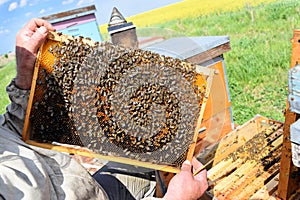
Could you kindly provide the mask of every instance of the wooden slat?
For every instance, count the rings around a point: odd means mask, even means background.
[[[223,44],[214,48],[208,50],[203,53],[199,54],[196,55],[186,59],[188,61],[192,63],[194,63],[199,64],[209,60],[213,58],[215,58],[227,52],[231,49],[230,46],[230,42]]]
[[[208,174],[208,178],[212,184],[216,185],[221,179],[225,177],[229,174],[234,170],[241,166],[243,164],[243,160],[242,159],[238,159],[234,161],[232,160],[234,159],[231,158],[223,160],[209,170]]]
[[[238,182],[242,179],[243,181],[245,178],[245,172],[249,172],[250,171],[254,168],[256,168],[257,163],[251,160],[248,160],[241,166],[236,170],[234,172],[227,176],[214,187],[213,191],[215,196],[219,199],[227,192],[230,190],[233,185],[234,184]]]
[[[84,148],[78,146],[68,145],[59,146],[46,143],[39,143],[31,140],[27,140],[26,143],[35,146],[43,148],[50,149],[56,151],[65,152],[69,154],[75,154],[90,157],[98,158],[115,162],[119,162],[121,163],[133,165],[147,168],[152,169],[169,172],[173,173],[177,173],[181,170],[179,169],[171,166],[165,165],[159,165],[151,163],[144,162],[127,158],[122,157],[106,156],[99,154],[95,153]]]
[[[278,196],[282,199],[286,200],[288,199],[299,184],[298,179],[292,177],[293,175],[292,171],[296,171],[296,167],[293,165],[292,161],[291,142],[289,138],[290,134],[290,125],[296,121],[296,115],[287,109],[286,111],[284,127],[284,132],[283,143],[281,161],[280,172],[278,188]]]
[[[276,199],[274,196],[273,198],[270,196],[266,186],[261,186],[263,187],[254,194],[254,195],[249,198],[249,200],[265,200],[263,199],[270,200],[276,200]]]
[[[243,159],[239,158],[237,160],[233,160],[232,156],[231,158],[227,158],[221,161],[208,171],[208,179],[210,180],[211,184],[216,184],[221,178],[226,176],[235,169],[239,168],[243,163],[244,161]],[[276,151],[282,144],[282,140],[283,136],[281,134],[280,136],[276,138],[273,142],[268,145],[273,146],[269,150],[264,153],[267,154],[270,152]],[[260,158],[261,157],[262,158],[266,155],[261,154]],[[262,165],[261,163],[257,163],[257,165]]]
[[[248,185],[238,192],[236,196],[239,199],[249,199],[256,191],[260,189],[266,185],[267,181],[271,179],[279,173],[279,171],[280,163],[276,161],[278,161],[280,157],[281,149],[282,140],[282,134],[281,136],[277,138],[274,142],[269,145],[272,147],[269,152],[277,152],[272,155],[274,155],[272,162],[275,162],[267,169],[263,169],[266,167],[261,164],[263,163],[257,163],[260,168],[259,174],[257,174],[257,177],[252,181],[248,183]],[[264,155],[260,156],[264,158]]]
[[[256,164],[255,165],[252,169],[251,167],[248,172],[244,174],[244,176],[238,180],[235,184],[232,185],[229,191],[224,192],[224,196],[228,197],[226,198],[229,199],[239,199],[235,197],[237,197],[242,194],[244,193],[246,187],[253,184],[250,183],[254,182],[257,177],[257,174],[262,168],[263,167]],[[251,190],[249,195],[246,196],[250,196],[255,192]],[[255,189],[257,189],[256,187]]]
[[[272,199],[273,194],[277,189],[278,187],[279,172],[275,177],[266,184],[259,190],[253,195],[250,198],[250,200],[267,199]],[[274,200],[275,198],[275,197],[273,198]]]
[[[281,149],[283,137],[283,123],[270,120],[261,116],[256,116],[255,118],[249,121],[239,128],[239,131],[233,131],[227,135],[217,144],[212,146],[211,151],[217,151],[214,156],[215,161],[213,167],[208,170],[208,176],[210,188],[210,193],[219,200],[248,199],[264,186],[279,173],[279,160],[281,153]],[[225,149],[224,151],[216,150],[216,145],[220,149]],[[222,155],[226,153],[226,157]],[[205,156],[208,156],[207,151]]]
[[[287,100],[286,104],[285,119],[284,128],[284,132],[282,152],[281,161],[279,181],[278,188],[278,194],[279,198],[286,200],[290,198],[291,195],[299,185],[299,175],[297,178],[293,177],[293,171],[296,171],[296,167],[293,165],[292,160],[291,144],[290,137],[290,125],[296,121],[297,117],[295,113],[289,111],[290,106]],[[290,68],[294,67],[295,65],[300,63],[300,30],[295,30],[292,40],[291,39],[292,45],[292,50]]]
[[[42,17],[42,19],[46,20],[50,21],[48,20],[53,20],[61,18],[64,18],[69,16],[73,16],[75,17],[76,15],[91,11],[96,11],[96,9],[95,5],[90,5],[92,6],[89,6],[81,8],[68,11],[54,14],[52,15]]]
[[[219,200],[224,199],[248,199],[255,194],[257,190],[258,190],[265,186],[265,182],[270,178],[268,177],[274,176],[279,173],[279,163],[275,163],[271,168],[264,172],[262,165],[254,161],[249,160],[244,164],[235,172],[231,174],[225,178],[214,187],[213,195]],[[273,188],[277,186],[272,185]]]
[[[255,179],[254,180],[254,181],[248,184],[248,187],[244,188],[243,189],[240,194],[239,193],[236,197],[236,199],[249,199],[258,189],[263,187],[265,185],[265,181],[273,174],[271,174],[267,171],[268,172],[265,172]],[[278,170],[279,168],[279,163],[278,163],[273,166],[272,167]]]
[[[28,104],[26,112],[25,120],[24,121],[24,125],[22,133],[22,137],[23,141],[30,139],[30,134],[29,136],[30,128],[30,115],[33,102],[35,91],[36,83],[38,76],[39,69],[40,63],[40,59],[37,59],[36,63],[35,64],[34,70],[31,87],[30,95],[28,100]],[[42,44],[38,53],[37,57],[39,58],[42,53],[43,48],[43,44]]]
[[[197,66],[197,72],[200,73],[200,71],[202,75],[201,78],[204,74],[207,78],[206,79],[207,86],[206,84],[206,89],[205,94],[207,95],[202,101],[201,110],[200,108],[199,116],[196,123],[196,127],[194,131],[194,136],[192,140],[187,153],[186,160],[192,161],[193,156],[195,155],[195,151],[198,139],[198,135],[200,131],[201,127],[202,120],[204,115],[205,108],[207,103],[208,96],[209,96],[212,84],[213,79],[215,72],[214,70],[203,67]],[[197,84],[197,79],[196,82]]]

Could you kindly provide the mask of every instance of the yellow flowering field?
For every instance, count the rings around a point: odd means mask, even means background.
[[[124,16],[128,21],[132,22],[138,27],[146,27],[176,19],[181,19],[208,15],[212,13],[220,13],[230,11],[235,11],[247,6],[251,7],[256,6],[262,3],[269,3],[277,1],[275,0],[212,0],[184,0],[184,1],[173,4],[157,9],[142,13],[134,16],[128,17],[129,16]],[[105,24],[100,26],[101,33],[107,33],[107,24]]]

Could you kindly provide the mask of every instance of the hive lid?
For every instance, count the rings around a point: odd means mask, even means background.
[[[227,36],[203,36],[199,37],[177,37],[171,38],[162,42],[157,43],[143,49],[147,49],[158,53],[170,52],[169,56],[173,56],[177,57],[181,59],[186,59],[202,53],[214,48],[222,45],[226,43],[229,43],[229,37]]]

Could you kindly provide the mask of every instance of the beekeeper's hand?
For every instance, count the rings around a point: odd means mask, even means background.
[[[167,192],[164,197],[165,200],[195,200],[200,198],[208,188],[207,175],[207,171],[205,170],[202,171],[195,176],[193,176],[193,171],[195,171],[203,165],[195,158],[194,157],[191,164],[189,161],[185,161],[182,166],[181,169],[180,173],[176,174],[171,180],[169,184]]]
[[[15,81],[16,86],[17,86],[21,89],[30,89],[33,75],[34,66],[37,54],[39,48],[46,38],[49,31],[54,31],[53,26],[48,22],[44,20],[34,18],[29,21],[16,35],[16,53],[17,73]]]

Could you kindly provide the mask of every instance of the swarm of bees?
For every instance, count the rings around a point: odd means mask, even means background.
[[[43,95],[35,99],[32,107],[30,119],[34,128],[34,133],[32,137],[36,140],[44,142],[58,142],[83,146],[101,154],[127,157],[144,161],[158,163],[166,163],[176,165],[185,154],[192,140],[202,102],[205,97],[206,81],[200,86],[195,83],[199,75],[196,71],[195,66],[177,59],[141,49],[132,49],[114,45],[108,42],[98,43],[86,42],[87,38],[77,37],[68,39],[50,46],[45,53],[53,55],[55,59],[51,71],[41,65],[35,90],[42,90]]]

